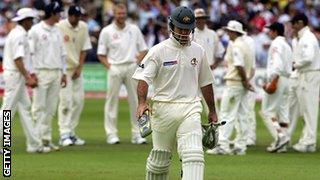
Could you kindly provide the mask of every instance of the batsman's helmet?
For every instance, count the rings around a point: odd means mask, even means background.
[[[191,36],[190,38],[190,34],[193,34],[194,29],[196,26],[195,20],[195,16],[193,12],[190,8],[184,6],[180,6],[175,9],[174,9],[169,18],[169,28],[174,38],[181,44],[188,44],[191,42],[192,38]],[[180,29],[189,30],[191,30],[191,33],[187,35],[181,34],[178,33],[174,31],[174,27],[176,27]]]

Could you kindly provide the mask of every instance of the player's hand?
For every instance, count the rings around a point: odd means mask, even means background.
[[[149,107],[147,103],[141,103],[143,104],[139,104],[137,110],[137,114],[136,115],[138,118],[142,116],[145,112],[146,111],[147,111],[151,112],[151,108]]]
[[[61,78],[61,80],[60,84],[62,88],[66,87],[67,83],[66,73],[65,75],[64,73]]]
[[[31,74],[31,75],[27,77],[26,81],[26,85],[32,88],[33,88],[37,87],[38,83],[38,80],[36,76],[34,75],[36,74]]]
[[[242,81],[242,84],[244,88],[250,91],[254,92],[255,91],[252,85],[247,81]]]
[[[108,70],[109,70],[111,66],[112,65],[108,62],[107,61],[105,65]]]
[[[264,91],[269,94],[271,94],[275,93],[276,89],[277,89],[276,84],[268,82],[269,83],[265,83],[263,86]]]
[[[213,112],[214,111],[210,111],[208,115],[208,119],[209,123],[217,123],[218,121],[218,117],[215,111]]]
[[[82,67],[78,66],[75,70],[72,76],[73,81],[74,80],[80,77],[82,71]]]

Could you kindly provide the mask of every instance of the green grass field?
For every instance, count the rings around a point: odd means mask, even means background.
[[[17,117],[14,119],[12,135],[13,142],[12,153],[12,179],[51,179],[55,180],[66,179],[95,179],[118,180],[140,180],[144,179],[146,159],[151,148],[151,144],[145,145],[132,145],[130,142],[130,128],[128,108],[126,101],[120,101],[118,128],[120,132],[121,144],[117,145],[107,145],[105,141],[106,138],[103,126],[103,117],[104,99],[87,99],[78,130],[78,134],[86,140],[87,144],[82,147],[68,147],[64,148],[60,151],[47,154],[29,154],[25,152],[25,138]],[[314,179],[320,179],[320,160],[319,143],[318,144],[318,152],[311,154],[302,154],[291,151],[285,154],[272,154],[265,152],[265,147],[270,144],[271,138],[263,124],[260,117],[257,117],[257,139],[258,137],[257,145],[249,148],[246,156],[220,156],[206,155],[205,180],[222,179],[272,179],[301,179],[305,180]],[[170,171],[170,179],[175,180],[180,178],[180,163],[177,154],[175,153]],[[53,132],[54,142],[58,141],[57,119],[53,120],[54,127]],[[294,144],[301,133],[301,123],[299,123],[298,132],[294,135]],[[320,140],[320,134],[318,130],[318,143]]]

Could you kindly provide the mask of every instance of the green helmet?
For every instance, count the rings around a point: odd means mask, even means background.
[[[193,12],[190,8],[184,6],[180,6],[173,10],[173,11],[170,17],[169,18],[169,29],[172,34],[172,35],[182,46],[189,45],[190,45],[191,42],[193,38],[193,35],[194,29],[196,25],[195,20],[195,16]],[[182,32],[180,30],[186,30],[190,31],[188,34],[184,33],[180,33]],[[173,27],[178,27],[176,28],[180,29],[179,31],[175,32]]]
[[[195,16],[193,12],[190,8],[184,6],[180,6],[175,9],[174,9],[169,18],[169,23],[171,23],[175,26],[181,29],[194,29],[196,25],[195,20]]]

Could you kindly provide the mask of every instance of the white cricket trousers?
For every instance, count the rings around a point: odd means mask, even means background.
[[[35,69],[35,73],[38,79],[38,87],[34,88],[33,95],[32,113],[36,122],[36,127],[38,130],[41,139],[51,142],[52,138],[52,120],[56,112],[57,107],[59,99],[59,94],[61,86],[60,84],[61,80],[62,73],[60,69]]]
[[[202,180],[204,175],[204,162],[202,142],[201,116],[202,108],[200,100],[199,102],[187,103],[154,102],[152,108],[151,124],[152,130],[153,149],[160,150],[166,150],[172,152],[177,145],[177,150],[180,157],[182,161],[183,177],[182,179]]]
[[[266,126],[273,137],[275,139],[276,139],[278,134],[276,128],[273,124],[272,118],[273,119],[277,120],[277,122],[281,123],[285,123],[289,124],[290,121],[289,116],[289,81],[290,83],[289,78],[282,76],[280,76],[278,83],[276,92],[272,94],[270,94],[264,93],[264,96],[262,102],[261,114]]]
[[[289,118],[290,122],[288,130],[289,137],[291,138],[296,128],[296,125],[299,117],[301,117],[300,108],[300,106],[298,100],[297,87],[298,89],[298,79],[296,78],[290,78],[289,83],[290,81],[289,90],[289,95],[288,99],[289,103]]]
[[[137,81],[133,80],[132,77],[136,69],[137,65],[136,63],[129,63],[123,64],[118,65],[112,64],[108,72],[107,80],[108,80],[106,100],[104,112],[105,112],[104,121],[104,125],[107,136],[112,135],[118,135],[117,122],[118,112],[119,92],[122,84],[124,84],[127,90],[130,113],[131,127],[132,137],[136,136],[140,136],[136,115],[137,105],[138,105],[137,92]]]
[[[319,104],[320,81],[320,70],[315,71],[301,72],[300,73],[298,77],[298,83],[297,92],[300,111],[303,117],[305,123],[303,130],[301,138],[300,136],[299,144],[306,145],[316,145],[317,135],[318,118]]]
[[[223,149],[228,150],[230,149],[230,138],[232,133],[235,126],[235,122],[238,121],[238,127],[237,136],[236,140],[234,144],[234,148],[245,150],[247,145],[246,141],[248,136],[248,123],[249,125],[248,116],[249,111],[248,100],[248,91],[242,86],[235,86],[227,85],[223,93],[221,102],[220,117],[221,121],[226,121],[226,125],[219,127],[219,144]]]
[[[32,148],[32,149],[37,148],[41,146],[41,141],[37,135],[34,122],[31,116],[31,101],[27,91],[27,88],[25,84],[25,80],[19,71],[15,71],[5,70],[3,74],[4,82],[5,82],[4,89],[4,95],[1,110],[0,130],[1,140],[2,141],[3,131],[3,110],[11,110],[11,120],[13,120],[14,115],[17,108],[19,113],[21,124],[26,137],[26,141],[27,149]],[[1,147],[2,143],[1,141]]]
[[[60,99],[58,109],[58,120],[60,135],[61,137],[65,135],[72,136],[76,135],[75,134],[75,129],[79,123],[80,116],[83,108],[84,102],[84,93],[83,80],[82,73],[77,79],[73,80],[72,78],[73,72],[74,74],[75,69],[71,69],[67,70],[67,85],[65,88],[61,88],[60,93]]]

